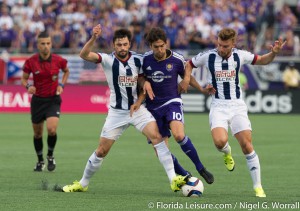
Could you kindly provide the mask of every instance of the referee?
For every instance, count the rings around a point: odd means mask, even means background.
[[[57,139],[57,134],[56,132],[59,120],[61,103],[62,101],[60,95],[62,92],[69,76],[69,69],[67,66],[67,60],[58,55],[51,53],[52,44],[50,36],[46,32],[41,32],[38,36],[37,43],[38,52],[26,60],[23,69],[23,75],[21,80],[22,84],[28,91],[28,93],[33,95],[31,101],[31,118],[34,135],[33,140],[35,150],[38,158],[38,162],[33,170],[39,172],[44,170],[45,164],[43,154],[43,133],[44,121],[46,121],[46,126],[48,134],[47,141],[48,146],[47,159],[47,167],[48,171],[53,171],[56,166],[55,160],[53,154]],[[60,84],[59,81],[59,71],[63,70],[63,74]],[[33,85],[28,80],[31,73],[33,77]]]

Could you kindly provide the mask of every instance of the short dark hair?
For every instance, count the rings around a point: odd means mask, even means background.
[[[38,36],[38,38],[46,38],[50,37],[48,33],[45,31],[41,32]]]
[[[114,32],[113,40],[113,44],[116,40],[116,39],[123,38],[127,37],[130,43],[132,38],[132,33],[127,29],[123,28],[121,29],[119,29]]]
[[[156,41],[161,40],[165,42],[166,44],[167,42],[167,37],[166,32],[162,29],[158,27],[153,27],[149,32],[146,37],[146,41],[150,44],[151,44]]]

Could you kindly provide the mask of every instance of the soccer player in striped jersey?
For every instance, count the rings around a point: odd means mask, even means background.
[[[184,120],[183,105],[178,86],[182,87],[185,92],[190,84],[194,86],[198,85],[195,79],[191,76],[191,72],[185,74],[184,66],[185,64],[185,60],[183,56],[171,50],[167,49],[167,37],[165,31],[157,27],[151,29],[146,38],[152,51],[145,54],[144,57],[142,69],[146,80],[144,86],[148,93],[146,100],[146,106],[155,118],[157,122],[159,131],[166,141],[171,136],[170,129],[175,140],[180,146],[182,150],[193,162],[198,172],[205,180],[208,184],[212,184],[214,181],[214,177],[204,166],[200,160],[197,151],[189,137],[184,133]],[[177,174],[186,175],[187,173],[178,162],[177,158],[173,155],[175,169]],[[178,76],[184,79],[178,84]]]
[[[242,99],[242,90],[239,81],[239,75],[242,64],[262,65],[266,65],[272,62],[285,44],[282,39],[276,40],[274,46],[270,46],[270,52],[263,55],[258,55],[242,50],[235,48],[237,35],[236,31],[230,28],[224,28],[219,32],[217,42],[217,48],[201,53],[200,53],[187,62],[186,70],[190,71],[195,67],[205,66],[208,70],[208,83],[211,83],[216,92],[213,96],[210,110],[209,119],[212,137],[215,145],[218,150],[224,154],[224,159],[225,165],[229,171],[233,171],[235,166],[234,161],[232,157],[231,148],[228,142],[228,127],[230,127],[232,133],[238,141],[245,156],[247,164],[253,183],[254,190],[257,197],[267,197],[261,185],[261,175],[259,158],[254,149],[252,143],[252,130],[250,121],[247,114],[247,109],[246,105]]]
[[[105,157],[109,152],[112,146],[115,142],[130,125],[132,125],[150,139],[157,151],[158,157],[166,172],[170,182],[172,191],[178,191],[185,182],[186,177],[176,175],[171,154],[167,146],[160,135],[155,119],[146,108],[142,105],[131,117],[130,112],[130,108],[137,100],[137,89],[138,77],[142,64],[142,56],[135,53],[129,50],[132,36],[130,31],[126,29],[120,29],[115,31],[113,39],[113,44],[114,50],[111,54],[91,52],[93,45],[102,32],[101,25],[98,25],[93,28],[93,35],[85,45],[81,51],[80,56],[84,59],[88,61],[102,64],[110,90],[110,106],[108,114],[100,136],[99,144],[95,152],[92,153],[87,163],[82,177],[80,181],[75,181],[73,184],[62,187],[64,192],[82,192],[87,191],[90,180],[93,175],[100,167]]]

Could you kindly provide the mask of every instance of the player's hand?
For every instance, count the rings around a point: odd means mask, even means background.
[[[130,117],[132,117],[133,113],[139,109],[141,104],[139,103],[135,103],[131,105],[130,110]]]
[[[56,95],[58,95],[62,94],[63,90],[64,89],[60,86],[58,86],[56,90]]]
[[[93,37],[94,35],[97,39],[101,34],[102,32],[102,28],[100,24],[99,24],[94,27],[93,28]]]
[[[214,95],[216,92],[215,88],[211,85],[213,84],[209,84],[204,88],[203,88],[201,92],[204,94],[210,95]]]
[[[274,46],[271,45],[270,48],[271,46],[271,52],[275,53],[273,54],[278,54],[284,46],[286,43],[286,41],[283,41],[282,38],[279,38],[279,39],[275,41]]]
[[[28,89],[28,93],[31,94],[35,94],[36,92],[36,87],[32,85],[32,87],[31,85]]]
[[[155,96],[152,89],[150,82],[146,81],[145,82],[143,87],[144,93],[144,94],[148,94],[148,95],[151,100],[153,100]]]

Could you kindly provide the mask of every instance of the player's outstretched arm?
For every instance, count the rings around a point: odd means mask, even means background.
[[[275,41],[274,46],[272,45],[270,46],[271,50],[269,53],[259,56],[258,57],[257,62],[256,60],[255,65],[265,65],[271,63],[274,59],[278,53],[279,53],[286,43],[286,41],[283,41],[282,38],[279,38],[279,39]]]
[[[85,60],[96,63],[99,59],[99,57],[97,53],[91,51],[95,42],[101,34],[102,30],[101,25],[99,24],[93,28],[93,33],[91,37],[87,42],[82,49],[80,53],[80,57]]]

